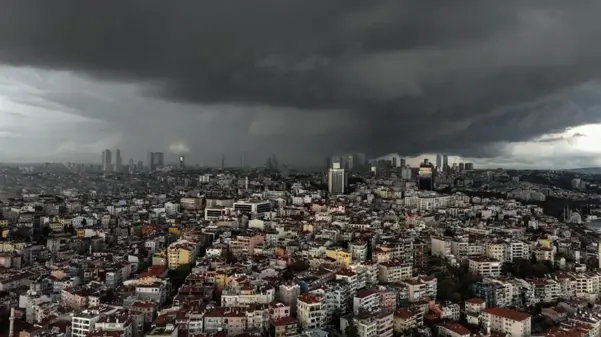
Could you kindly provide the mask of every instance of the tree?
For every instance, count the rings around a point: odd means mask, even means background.
[[[346,337],[360,337],[359,334],[358,329],[354,323],[353,319],[351,319],[350,318],[349,323],[346,327],[344,332],[345,336]]]
[[[504,262],[502,265],[501,270],[501,274],[505,276],[507,276],[514,273],[514,271],[513,264],[509,262]]]
[[[168,274],[167,276],[171,283],[173,289],[178,289],[184,284],[187,277],[191,272],[192,266],[188,264],[186,265],[181,266],[178,268],[173,270],[169,270]]]
[[[234,263],[238,262],[238,260],[236,256],[228,249],[226,253],[226,262],[229,263]]]

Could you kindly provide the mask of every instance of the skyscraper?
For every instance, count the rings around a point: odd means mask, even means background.
[[[147,156],[146,167],[146,171],[151,172],[153,171],[152,166],[153,154],[152,152],[148,152]]]
[[[156,158],[156,164],[158,168],[160,168],[164,167],[164,153],[162,152],[157,152],[154,154]]]
[[[442,163],[442,155],[438,154],[436,157],[436,169],[439,170],[441,169],[443,164]]]
[[[418,186],[420,190],[432,190],[433,188],[433,173],[431,164],[429,164],[426,159],[420,166],[418,173]]]
[[[180,169],[186,168],[185,167],[185,156],[180,156],[179,159],[179,165]]]
[[[112,162],[112,158],[111,151],[107,149],[104,151],[103,162],[103,172],[112,172],[113,167]]]
[[[115,172],[121,172],[122,168],[122,159],[120,149],[116,149],[116,150]]]
[[[395,167],[396,169],[397,165],[397,157],[393,157],[392,160],[392,167]]]
[[[332,168],[329,169],[328,178],[328,189],[329,193],[334,194],[344,194],[346,182],[345,170],[340,167],[340,162],[332,163]]]
[[[136,172],[136,167],[134,163],[134,159],[132,158],[130,158],[129,163],[128,170],[130,174]]]
[[[332,162],[331,157],[327,156],[324,161],[325,170],[329,172],[329,170],[332,166]]]
[[[449,166],[448,161],[448,155],[443,155],[443,170],[448,170]]]
[[[152,172],[160,168],[164,167],[164,153],[162,152],[149,152],[148,155],[147,161],[148,161],[147,166],[148,172]]]

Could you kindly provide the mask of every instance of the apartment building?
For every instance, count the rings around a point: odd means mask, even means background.
[[[345,281],[349,284],[350,290],[350,294],[353,295],[355,294],[358,288],[358,274],[349,269],[342,269],[336,272],[336,280],[341,280]]]
[[[94,331],[96,322],[98,322],[100,318],[100,312],[96,311],[85,310],[80,312],[73,315],[71,321],[71,337],[86,337],[88,333]]]
[[[316,294],[302,293],[304,294],[299,295],[297,302],[297,319],[299,320],[299,324],[302,329],[323,329],[327,324],[327,306],[326,297]]]
[[[363,312],[357,315],[353,319],[360,337],[392,337],[393,335],[394,316],[392,311],[376,311],[372,312]]]
[[[378,291],[374,289],[364,289],[357,292],[353,299],[353,312],[358,313],[361,311],[372,311],[378,309],[380,306],[380,295]]]
[[[198,250],[198,244],[187,240],[179,240],[169,245],[167,250],[168,268],[171,269],[176,269],[182,266],[192,264],[196,261]]]
[[[278,319],[270,321],[269,337],[295,337],[298,333],[298,319],[291,317],[283,317]]]
[[[436,298],[437,292],[437,279],[432,277],[422,276],[417,277],[402,281],[402,283],[408,286],[409,292],[409,302],[417,302],[426,299],[432,299]]]
[[[230,285],[223,289],[221,296],[221,305],[224,307],[234,308],[247,307],[256,304],[268,304],[275,300],[275,289],[269,286],[259,286],[247,284],[241,285],[243,286]]]
[[[229,246],[230,250],[233,254],[237,256],[255,255],[255,247],[265,242],[265,236],[252,234],[248,234],[246,235],[239,235],[234,239],[229,241]]]
[[[482,325],[490,329],[490,331],[505,334],[511,337],[529,337],[531,334],[531,317],[529,314],[505,308],[487,308],[482,313]]]
[[[399,261],[395,260],[396,261],[390,261],[378,264],[378,277],[380,282],[388,283],[391,282],[399,282],[403,280],[408,279],[412,277],[413,268],[411,263],[403,263]]]
[[[445,257],[451,255],[451,242],[449,239],[442,237],[432,237],[431,240],[431,254],[434,256]]]
[[[367,242],[356,241],[354,242],[349,243],[349,249],[351,253],[352,259],[354,261],[364,261],[367,259],[368,247]]]
[[[338,311],[342,313],[346,313],[350,312],[351,306],[352,295],[351,294],[351,286],[347,281],[343,280],[336,280],[328,282],[325,286],[327,288],[325,292],[328,309],[328,318],[332,312]]]
[[[485,257],[478,257],[474,258],[469,258],[469,272],[475,275],[479,275],[485,277],[499,277],[501,274],[501,270],[502,262],[500,261]]]
[[[394,331],[400,334],[403,334],[412,329],[420,327],[423,325],[423,318],[424,312],[420,310],[404,309],[398,309],[394,314],[393,323]]]
[[[378,276],[379,278],[379,267],[377,263],[373,263],[368,261],[369,262],[365,262],[357,264],[353,264],[348,267],[357,274],[358,278],[357,289],[361,289],[368,286],[375,285],[379,283]]]
[[[494,241],[490,242],[485,243],[485,256],[492,259],[499,261],[504,261],[505,259],[505,243],[501,241]]]
[[[344,265],[345,266],[349,266],[352,262],[352,254],[350,251],[340,248],[335,248],[333,249],[327,249],[326,252],[326,256],[333,259],[339,263]]]
[[[444,337],[468,337],[471,335],[470,330],[458,323],[450,323],[448,324],[439,326],[438,328],[439,336]]]
[[[505,257],[504,262],[512,262],[517,259],[530,259],[530,244],[517,240],[513,240],[505,243]]]
[[[102,331],[113,331],[120,332],[121,337],[132,337],[134,332],[133,321],[131,317],[127,313],[119,312],[113,315],[109,315],[103,316],[95,323],[95,330]]]

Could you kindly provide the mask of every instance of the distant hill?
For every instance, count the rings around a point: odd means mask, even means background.
[[[591,167],[587,168],[583,168],[567,169],[566,171],[575,173],[584,174],[601,174],[601,167]]]

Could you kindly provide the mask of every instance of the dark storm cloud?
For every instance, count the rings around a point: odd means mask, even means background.
[[[471,156],[494,156],[502,149],[496,142],[525,140],[572,126],[599,121],[601,115],[598,110],[588,108],[580,99],[591,100],[591,94],[577,92],[579,99],[557,93],[597,78],[600,72],[601,47],[597,42],[601,34],[598,18],[601,2],[595,0],[497,1],[461,0],[443,3],[414,0],[367,1],[351,0],[222,0],[158,1],[124,0],[85,1],[77,0],[5,0],[0,3],[0,62],[83,71],[100,78],[132,80],[147,84],[148,93],[175,100],[204,104],[233,104],[241,106],[266,106],[275,119],[284,120],[316,112],[333,126],[316,135],[292,129],[286,136],[269,133],[252,136],[257,144],[279,140],[289,147],[317,148],[321,151],[362,150],[375,154],[393,151],[408,154],[442,151]],[[246,129],[250,129],[259,113],[254,109],[248,113]],[[519,104],[554,94],[550,101],[523,106]],[[345,128],[337,128],[335,119],[344,121]]]

